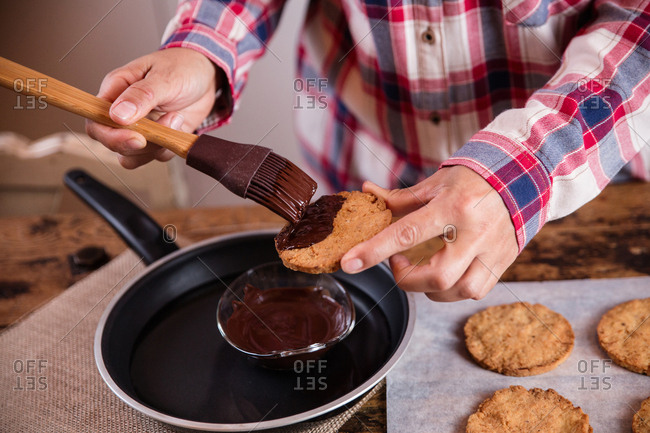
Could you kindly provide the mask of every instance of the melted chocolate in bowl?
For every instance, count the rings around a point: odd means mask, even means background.
[[[342,284],[329,274],[308,274],[291,270],[283,266],[281,262],[270,262],[248,270],[233,281],[221,297],[217,309],[217,322],[220,333],[230,345],[269,368],[276,369],[291,368],[295,360],[319,359],[332,347],[349,335],[355,325],[355,307],[350,295]]]
[[[295,287],[261,290],[247,283],[245,287],[243,301],[233,301],[233,314],[227,319],[226,332],[231,342],[246,352],[264,354],[302,349],[318,343],[326,343],[340,337],[346,330],[347,324],[343,307],[331,297],[327,289],[315,287]]]
[[[339,195],[325,195],[307,207],[301,219],[297,222],[286,226],[276,237],[276,243],[278,250],[287,250],[305,248],[324,240],[332,231],[335,217],[345,202],[345,198]]]

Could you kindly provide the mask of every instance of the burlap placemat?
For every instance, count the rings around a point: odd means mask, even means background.
[[[0,333],[0,430],[8,432],[183,432],[188,430],[161,423],[129,407],[113,394],[103,381],[95,365],[93,350],[93,340],[97,324],[103,311],[122,286],[143,269],[145,265],[130,251],[126,251],[99,270],[74,285],[37,311]],[[278,430],[284,432],[306,432],[321,433],[337,431],[382,386],[383,381],[355,405],[339,415],[319,422],[298,424]]]

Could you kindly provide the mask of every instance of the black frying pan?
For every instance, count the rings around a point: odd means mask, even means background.
[[[166,239],[162,229],[136,206],[80,170],[66,173],[65,183],[110,223],[129,245],[149,266],[114,297],[99,322],[95,340],[95,359],[102,377],[115,394],[130,406],[158,420],[178,426],[208,431],[246,431],[267,429],[330,416],[351,406],[384,377],[404,352],[412,333],[415,316],[413,300],[397,287],[388,268],[382,264],[354,276],[339,272],[333,275],[349,290],[356,309],[357,323],[352,333],[317,362],[296,364],[292,370],[271,370],[260,366],[227,344],[219,334],[216,322],[217,303],[228,282],[254,265],[279,260],[272,240],[276,233],[265,231],[245,232],[210,239],[180,250]]]

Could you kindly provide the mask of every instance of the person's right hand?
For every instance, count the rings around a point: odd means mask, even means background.
[[[153,110],[165,113],[156,122],[175,129],[190,132],[195,130],[211,111],[214,105],[216,91],[221,84],[221,72],[207,57],[196,51],[184,48],[170,48],[141,57],[107,74],[102,83],[97,96],[111,101],[110,115],[113,121],[121,125],[129,125],[146,116]],[[152,143],[147,143],[146,139],[139,133],[125,129],[113,128],[91,121],[86,121],[86,133],[120,155],[118,159],[124,168],[135,168],[154,159],[165,161],[171,159],[173,153]]]

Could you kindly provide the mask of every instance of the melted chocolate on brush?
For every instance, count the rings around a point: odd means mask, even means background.
[[[302,217],[298,222],[286,226],[276,237],[276,245],[279,251],[295,249],[305,248],[315,244],[323,240],[332,232],[334,220],[337,214],[345,201],[345,198],[339,195],[325,195],[307,207]]]

